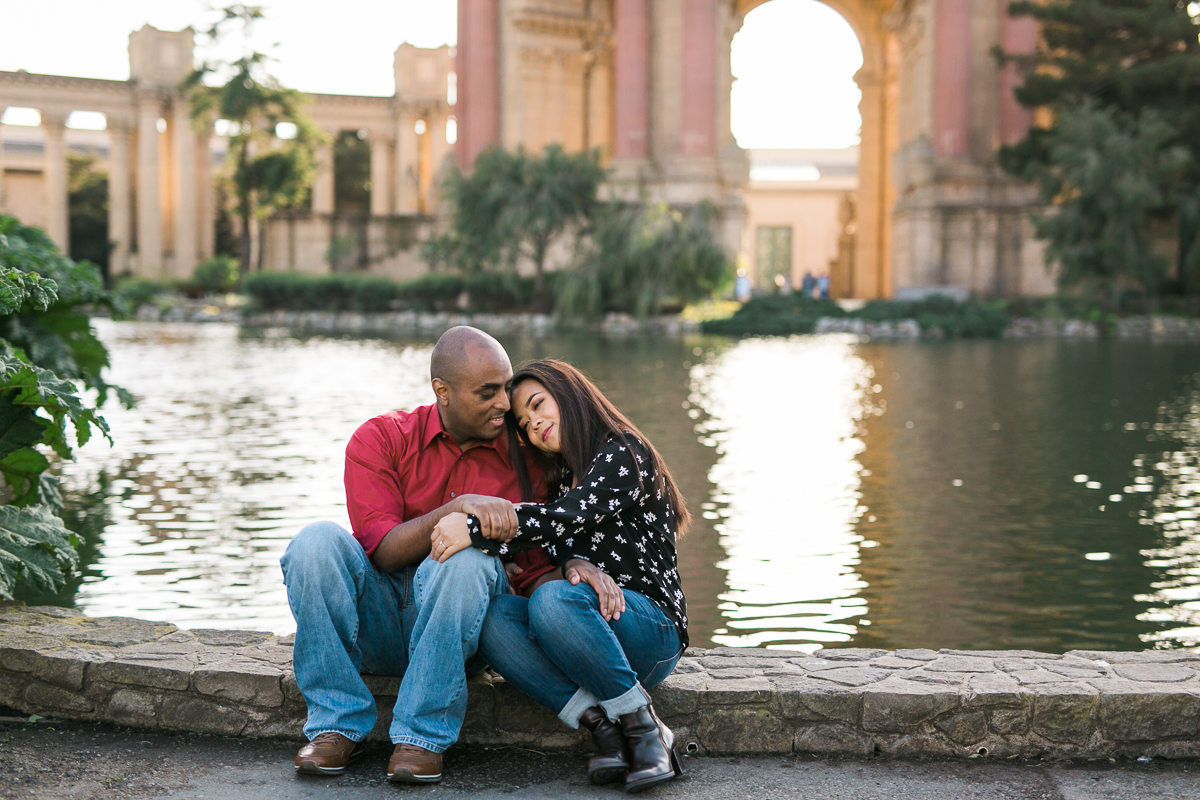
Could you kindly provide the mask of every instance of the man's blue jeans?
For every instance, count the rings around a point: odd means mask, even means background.
[[[671,673],[683,652],[676,627],[656,605],[642,594],[624,589],[626,609],[619,619],[607,623],[600,614],[598,596],[590,586],[557,579],[540,586],[529,599],[507,594],[492,599],[479,641],[480,655],[507,680],[541,705],[552,710],[569,726],[577,729],[580,713],[599,704],[612,721],[649,703],[645,689],[657,685]]]
[[[476,655],[479,633],[491,598],[507,591],[507,579],[499,560],[472,549],[461,551],[442,564],[430,559],[392,574],[375,570],[359,543],[342,527],[328,521],[306,526],[291,542],[281,560],[290,606],[297,624],[293,661],[296,680],[309,708],[304,733],[310,739],[329,730],[361,742],[374,727],[377,708],[359,672],[402,677],[389,734],[394,743],[406,742],[440,753],[457,740],[466,711],[468,666],[483,667]]]

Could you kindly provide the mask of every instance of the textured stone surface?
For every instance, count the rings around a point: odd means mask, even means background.
[[[682,746],[705,754],[812,752],[816,753],[968,756],[985,749],[991,756],[1123,756],[1147,754],[1173,758],[1200,757],[1200,656],[1182,651],[1131,653],[1076,651],[1061,655],[1025,651],[823,650],[812,653],[719,648],[689,651],[668,679],[652,691],[659,714],[675,731]],[[299,738],[307,710],[291,669],[292,638],[251,631],[185,631],[168,624],[121,618],[87,619],[71,609],[0,607],[0,703],[22,711],[154,729],[180,729],[231,736]],[[587,734],[568,728],[501,679],[486,672],[468,682],[469,702],[461,739],[471,743],[541,749],[582,746]],[[385,740],[401,679],[393,676],[363,676],[380,712],[371,739]]]

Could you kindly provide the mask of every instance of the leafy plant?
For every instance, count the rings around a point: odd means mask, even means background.
[[[204,291],[211,294],[230,292],[239,281],[239,266],[237,260],[228,256],[214,256],[198,264],[193,271],[192,281]]]
[[[250,50],[233,62],[206,62],[189,74],[180,88],[189,96],[193,121],[204,127],[213,124],[214,118],[226,119],[232,126],[228,150],[235,207],[241,219],[241,272],[248,273],[250,266],[251,222],[259,223],[276,210],[299,207],[306,202],[315,168],[315,150],[326,139],[304,111],[304,94],[284,87],[266,71],[267,55]],[[252,25],[264,16],[261,6],[235,4],[222,9],[222,17],[205,33],[214,43],[225,39],[229,24],[240,24],[242,40],[248,42]],[[281,122],[295,126],[292,138],[283,140],[276,135]],[[218,74],[226,79],[223,85],[207,85],[205,81]],[[261,270],[263,249],[259,249],[258,265]]]
[[[605,207],[591,232],[590,243],[581,253],[579,266],[563,277],[559,285],[558,311],[561,316],[590,318],[609,311],[625,312],[641,317],[661,311],[668,302],[679,308],[711,295],[733,279],[731,260],[713,236],[711,225],[717,209],[709,203],[702,204],[677,209],[661,204],[647,207],[633,204],[613,204]]]
[[[73,457],[73,446],[82,446],[97,432],[109,438],[107,423],[81,397],[75,381],[97,391],[101,404],[111,390],[129,404],[133,397],[103,380],[102,370],[108,366],[107,352],[78,306],[85,303],[112,306],[112,298],[103,288],[97,268],[87,263],[76,263],[62,256],[41,229],[23,226],[12,216],[0,216],[0,467],[4,488],[0,514],[0,598],[10,599],[18,580],[23,580],[36,590],[53,591],[63,585],[65,574],[77,566],[76,541],[57,515],[63,504],[55,479],[47,473],[51,465],[45,448],[65,460]]]
[[[481,152],[468,175],[452,169],[444,183],[444,195],[455,208],[449,232],[426,243],[422,250],[423,258],[435,268],[446,265],[468,274],[495,269],[515,270],[520,259],[527,259],[535,266],[535,294],[545,291],[545,266],[550,247],[572,228],[586,227],[598,206],[597,192],[605,176],[597,150],[568,155],[559,144],[550,144],[536,157],[520,147],[511,153],[495,145]]]

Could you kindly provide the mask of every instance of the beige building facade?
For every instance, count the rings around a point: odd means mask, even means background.
[[[459,47],[423,50],[403,44],[396,53],[393,97],[310,95],[310,114],[331,137],[351,129],[371,145],[371,214],[350,220],[335,209],[332,143],[321,152],[310,212],[282,215],[271,222],[262,245],[267,268],[327,271],[331,243],[353,238],[358,254],[352,266],[402,278],[422,272],[416,245],[436,227],[438,174],[453,153],[464,168],[489,144],[537,150],[554,141],[572,150],[598,148],[611,171],[606,191],[611,197],[681,204],[710,201],[719,209],[719,234],[732,253],[753,264],[759,214],[783,214],[780,204],[815,201],[816,187],[796,186],[793,200],[751,178],[751,161],[730,133],[730,46],[746,15],[766,0],[459,0]],[[939,288],[985,296],[1047,293],[1054,288],[1026,215],[1035,195],[998,169],[996,148],[1022,138],[1032,118],[1012,97],[1016,74],[998,69],[992,48],[1027,53],[1037,41],[1033,21],[1007,17],[1007,0],[827,0],[856,30],[865,60],[855,79],[861,89],[862,126],[853,198],[803,215],[823,233],[796,235],[793,270],[811,259],[829,263],[835,296],[869,298]],[[110,174],[112,270],[154,277],[182,277],[212,251],[215,213],[214,168],[223,146],[208,126],[193,127],[176,87],[192,63],[192,31],[159,31],[148,26],[130,35],[130,81],[102,81],[0,71],[0,106],[39,109],[42,151],[10,141],[0,152],[0,209],[20,209],[28,220],[42,220],[57,242],[67,241],[66,150],[82,145],[64,123],[72,110],[100,111],[109,119],[101,148]],[[831,259],[828,242],[841,242]]]

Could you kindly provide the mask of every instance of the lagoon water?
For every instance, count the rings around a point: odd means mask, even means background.
[[[1196,648],[1200,637],[1200,346],[1141,342],[1002,341],[863,343],[848,334],[748,340],[555,337],[503,339],[514,361],[541,356],[565,358],[588,372],[660,448],[690,501],[696,520],[678,548],[695,645],[813,648],[839,646],[1070,649]],[[246,330],[231,326],[95,322],[113,357],[112,381],[131,389],[141,400],[135,409],[106,408],[115,443],[91,442],[63,472],[67,488],[99,534],[75,603],[88,613],[169,620],[183,627],[294,630],[277,561],[291,536],[309,520],[346,520],[341,478],[343,446],[357,425],[374,414],[431,401],[427,368],[432,339],[371,339]]]

